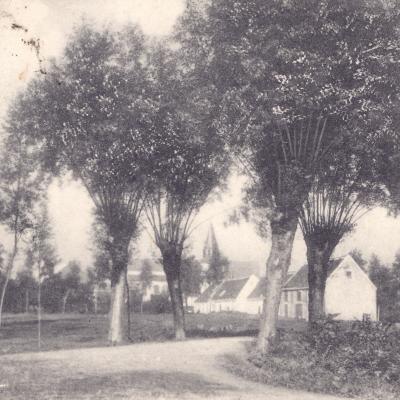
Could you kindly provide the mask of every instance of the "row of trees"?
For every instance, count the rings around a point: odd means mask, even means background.
[[[90,312],[94,311],[94,301],[93,297],[94,275],[90,274],[89,279],[82,279],[82,270],[80,265],[74,261],[68,264],[62,272],[55,272],[52,268],[45,277],[43,272],[40,281],[37,276],[38,271],[32,270],[32,265],[28,257],[26,257],[27,265],[17,272],[16,276],[10,279],[8,285],[8,290],[6,291],[3,308],[4,312],[9,312],[14,313],[38,311],[39,308],[48,313],[83,312]],[[0,284],[4,284],[5,276],[0,276]]]
[[[251,178],[247,191],[249,203],[261,223],[269,220],[272,248],[267,262],[265,302],[257,348],[265,352],[276,335],[276,323],[282,285],[287,275],[295,232],[299,223],[306,241],[309,270],[309,315],[311,323],[324,315],[324,295],[328,261],[338,243],[368,208],[386,200],[388,194],[395,195],[398,182],[391,172],[397,169],[396,161],[398,136],[396,129],[398,116],[399,70],[400,43],[398,34],[399,18],[398,4],[375,1],[304,1],[214,0],[203,6],[192,1],[179,34],[186,53],[187,66],[219,93],[220,111],[216,122],[219,134],[225,137],[234,153],[235,160]],[[385,153],[389,147],[396,154],[388,160]]]
[[[138,236],[141,217],[146,220],[154,240],[160,251],[170,293],[177,340],[185,337],[181,271],[182,255],[197,212],[223,184],[232,161],[249,176],[246,199],[263,232],[268,222],[272,245],[266,268],[266,291],[258,344],[260,351],[266,351],[275,337],[281,289],[288,271],[295,232],[299,223],[305,237],[309,267],[309,314],[311,322],[323,316],[324,294],[328,261],[336,246],[365,210],[390,198],[392,206],[397,204],[398,182],[396,178],[399,142],[397,134],[400,44],[398,34],[400,8],[377,0],[333,1],[213,0],[208,2],[189,1],[171,39],[161,43],[149,43],[135,26],[116,33],[110,30],[96,31],[83,25],[74,32],[61,59],[52,61],[45,74],[31,82],[27,90],[17,98],[9,113],[8,131],[11,138],[18,138],[38,149],[40,169],[57,176],[68,171],[85,186],[93,201],[98,223],[102,231],[102,247],[110,262],[104,263],[113,288],[109,340],[114,344],[127,339],[127,269],[130,247]]]

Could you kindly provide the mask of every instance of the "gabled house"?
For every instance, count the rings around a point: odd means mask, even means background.
[[[366,273],[354,260],[351,255],[331,261],[328,268],[328,278],[326,283],[325,300],[325,312],[341,320],[360,320],[366,316],[374,320],[378,319],[376,288]],[[206,313],[224,311],[239,311],[254,314],[261,313],[265,289],[265,280],[254,275],[247,278],[234,280],[226,280],[217,286],[209,287],[194,303],[195,312],[201,312]],[[308,319],[308,266],[306,265],[289,276],[282,290],[279,317],[283,319]]]

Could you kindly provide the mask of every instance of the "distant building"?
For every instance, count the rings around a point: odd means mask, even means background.
[[[143,296],[143,301],[149,301],[153,295],[159,295],[164,293],[168,293],[168,287],[163,268],[161,264],[156,260],[147,258],[145,259],[135,259],[129,266],[127,275],[128,283],[130,290],[141,290],[142,286],[142,282],[140,276],[143,268],[146,263],[151,267],[152,278],[151,279],[150,284],[146,289]]]
[[[351,256],[347,255],[343,258],[331,261],[326,285],[325,298],[325,312],[341,320],[348,320],[361,319],[365,316],[369,316],[373,320],[377,320],[378,315],[377,308],[376,288],[366,273],[354,260]],[[253,314],[261,313],[265,289],[265,280],[253,274],[246,278],[225,280],[220,284],[209,287],[194,303],[194,311],[204,313],[224,311],[238,311]],[[282,291],[279,313],[279,318],[292,319],[303,319],[308,320],[308,268],[306,264],[295,273],[289,276]]]

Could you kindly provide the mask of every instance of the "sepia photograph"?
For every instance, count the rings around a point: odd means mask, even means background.
[[[0,400],[163,400],[172,399],[195,400],[400,400],[400,0],[0,0]]]

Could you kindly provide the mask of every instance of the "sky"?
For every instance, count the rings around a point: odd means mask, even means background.
[[[0,60],[2,68],[0,76],[0,124],[2,124],[9,105],[13,98],[38,72],[39,66],[35,53],[21,41],[40,38],[41,54],[45,64],[47,59],[60,56],[73,26],[80,23],[83,18],[97,25],[111,24],[116,27],[135,22],[140,25],[145,34],[162,37],[170,32],[177,17],[183,12],[184,0],[0,0]],[[226,225],[230,213],[241,204],[242,196],[241,191],[245,178],[233,173],[228,182],[228,190],[217,199],[203,207],[198,216],[196,223],[198,227],[194,232],[189,245],[191,252],[199,258],[210,224],[213,224],[221,250],[230,260],[251,260],[264,264],[268,255],[270,244],[268,239],[260,239],[253,224],[243,222],[238,225]],[[78,259],[84,265],[90,265],[92,261],[91,252],[93,245],[91,240],[92,216],[92,203],[84,189],[79,183],[67,177],[53,182],[49,189],[49,212],[52,223],[57,251],[63,264],[73,259]],[[396,219],[388,215],[386,210],[378,208],[373,210],[362,219],[353,233],[345,238],[335,251],[335,256],[341,256],[355,248],[359,249],[368,257],[374,252],[385,262],[390,263],[400,248],[400,219]],[[152,243],[149,233],[144,227],[141,236],[135,247],[135,257],[159,257],[158,251]],[[300,232],[296,234],[291,269],[296,269],[305,262],[305,246]],[[20,25],[22,29],[11,29],[12,24]],[[0,240],[8,243],[4,231]]]

